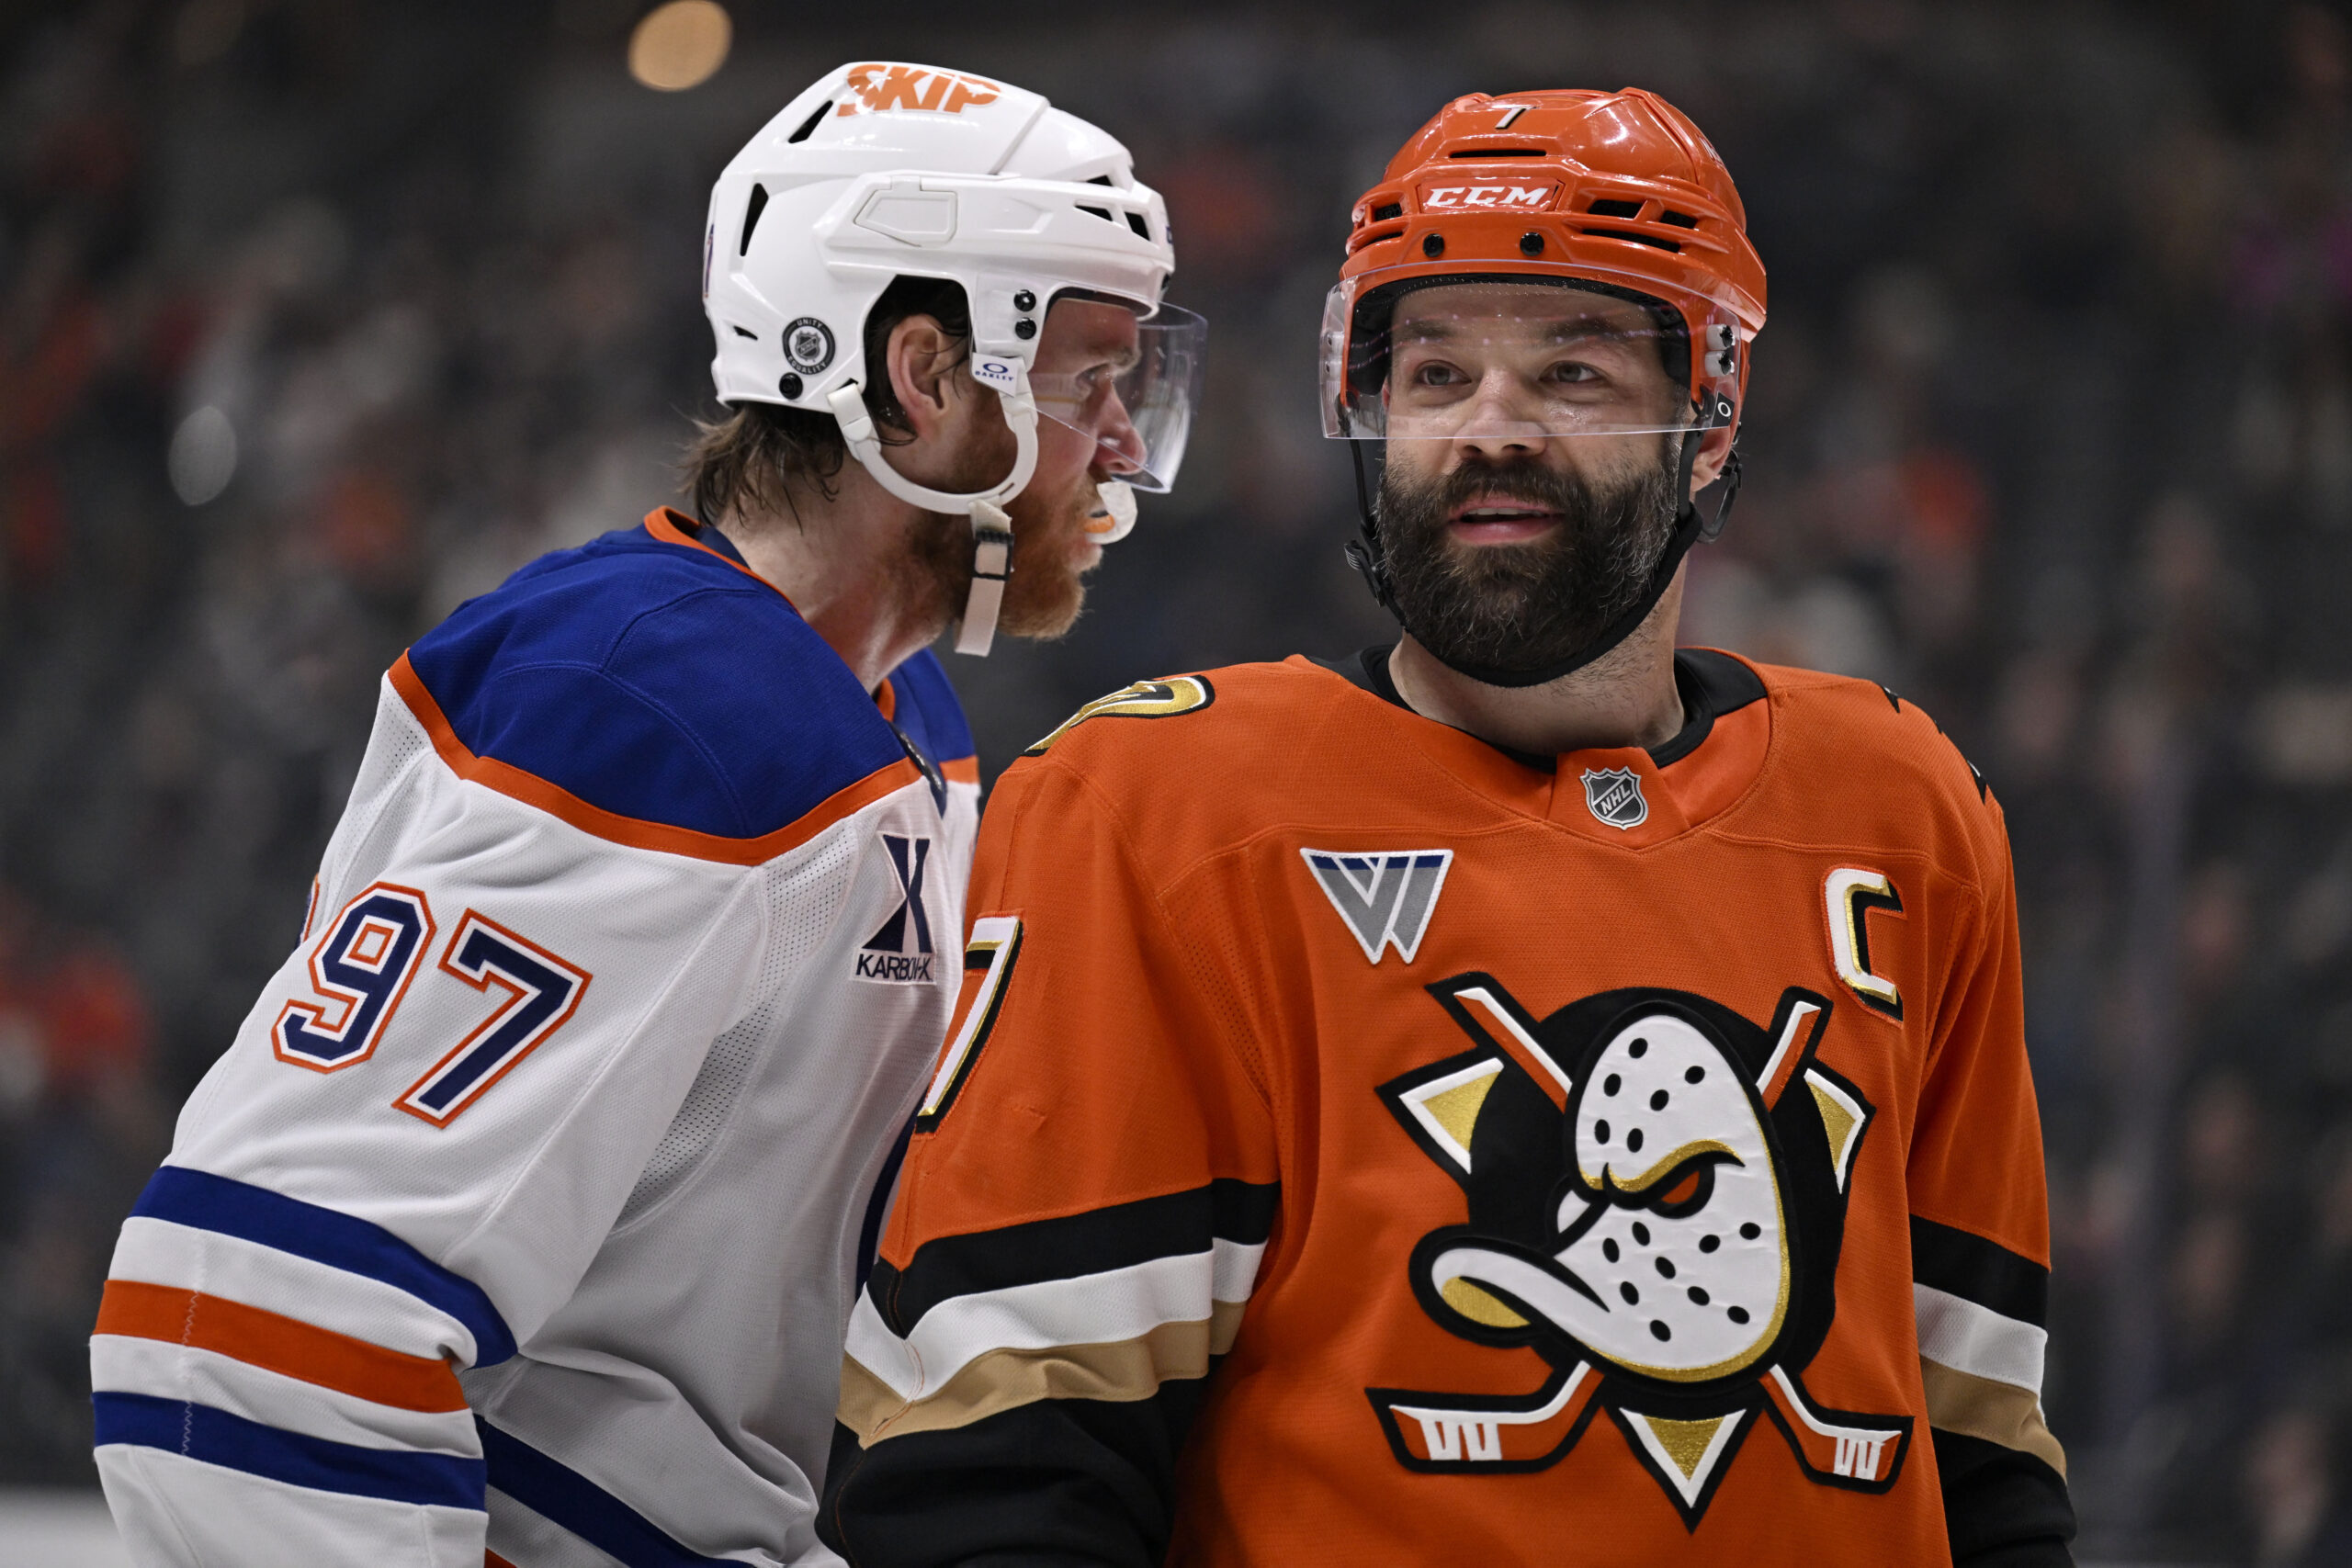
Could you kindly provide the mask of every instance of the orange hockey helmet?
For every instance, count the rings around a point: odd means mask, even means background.
[[[1453,665],[1476,680],[1513,687],[1548,682],[1600,658],[1633,633],[1664,594],[1690,547],[1721,529],[1739,484],[1737,455],[1727,453],[1713,517],[1702,521],[1690,493],[1703,432],[1737,430],[1751,342],[1765,321],[1765,271],[1746,233],[1746,214],[1724,164],[1692,121],[1656,95],[1631,87],[1621,91],[1555,90],[1456,98],[1423,127],[1356,204],[1341,276],[1327,299],[1321,349],[1321,397],[1326,434],[1351,441],[1363,536],[1347,553],[1383,604],[1402,620],[1365,472],[1364,443],[1664,433],[1679,436],[1679,513],[1644,595],[1580,650],[1535,669]]]
[[[1745,382],[1747,344],[1765,321],[1765,271],[1745,231],[1745,212],[1725,164],[1691,120],[1653,93],[1630,87],[1622,91],[1559,90],[1460,97],[1442,109],[1391,161],[1382,180],[1356,203],[1340,280],[1327,300],[1322,362],[1326,434],[1377,441],[1413,433],[1393,423],[1385,395],[1389,319],[1402,293],[1436,285],[1508,280],[1575,287],[1637,301],[1651,309],[1660,352],[1690,395],[1687,408],[1637,407],[1594,394],[1562,400],[1538,415],[1551,434],[1705,428],[1736,423]]]

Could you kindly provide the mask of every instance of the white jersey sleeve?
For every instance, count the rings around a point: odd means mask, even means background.
[[[172,1152],[123,1227],[92,1350],[99,1468],[136,1562],[241,1568],[484,1564],[498,1454],[526,1472],[542,1455],[486,1423],[458,1375],[514,1362],[580,1290],[720,1042],[784,1006],[834,926],[874,917],[842,909],[867,844],[943,842],[935,774],[842,670],[823,671],[812,634],[776,633],[776,609],[703,560],[644,562],[644,550],[518,582],[541,592],[501,621],[480,600],[393,669],[353,798],[327,850],[302,937],[183,1111]],[[708,693],[712,675],[626,646],[656,615],[676,622],[675,642],[740,659],[782,635],[805,689],[731,714]],[[815,1008],[834,1032],[926,1055],[945,1012],[911,989],[831,984]],[[789,1546],[744,1555],[692,1550],[646,1515],[601,1494],[585,1534],[548,1561],[778,1562]],[[888,1143],[895,1100],[864,1115],[867,1140]],[[866,1062],[835,1074],[852,1098],[871,1098]],[[570,1342],[555,1359],[594,1371],[593,1353]],[[553,607],[569,617],[553,632],[531,617]],[[728,730],[730,717],[767,731],[746,741]]]

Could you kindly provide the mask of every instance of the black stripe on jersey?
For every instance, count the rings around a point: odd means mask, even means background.
[[[2074,1561],[2065,1543],[2075,1536],[2076,1523],[2066,1482],[2038,1457],[1977,1438],[1937,1429],[1931,1431],[1950,1543],[1954,1563],[1992,1562],[2003,1568],[2073,1568]]]
[[[1268,1240],[1279,1201],[1279,1186],[1221,1179],[1198,1188],[1067,1216],[933,1240],[921,1247],[903,1271],[884,1259],[876,1262],[867,1289],[891,1332],[905,1337],[930,1309],[957,1296],[1117,1269],[1165,1257],[1187,1256],[1209,1250],[1215,1238],[1251,1246]]]
[[[956,1429],[903,1433],[862,1448],[854,1434],[838,1425],[816,1530],[821,1540],[849,1562],[941,1568],[953,1564],[1065,1565],[1069,1568],[1155,1568],[1166,1559],[1176,1517],[1176,1463],[1204,1398],[1208,1379],[1163,1382],[1157,1395],[1138,1402],[1053,1398],[1003,1410]]]
[[[1914,1215],[1910,1220],[1914,1280],[1980,1305],[2005,1316],[2040,1327],[2047,1323],[2048,1272],[2045,1268],[1990,1240]]]

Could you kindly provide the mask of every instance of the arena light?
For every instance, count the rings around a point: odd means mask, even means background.
[[[657,90],[671,92],[688,90],[706,81],[723,65],[731,46],[731,19],[723,6],[711,0],[670,0],[641,17],[631,34],[628,56],[629,72],[638,82]]]

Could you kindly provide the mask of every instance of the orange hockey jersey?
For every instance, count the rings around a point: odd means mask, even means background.
[[[854,1316],[823,1530],[852,1562],[1524,1563],[1598,1568],[2064,1563],[2072,1524],[2060,1450],[2041,1418],[2047,1214],[2037,1117],[2024,1046],[2011,872],[1999,807],[1928,717],[1877,685],[1685,650],[1676,665],[1689,722],[1668,745],[1520,759],[1403,707],[1378,650],[1335,666],[1295,660],[1145,682],[1091,705],[1005,773],[984,820],[962,1003],[911,1137],[882,1249]]]

